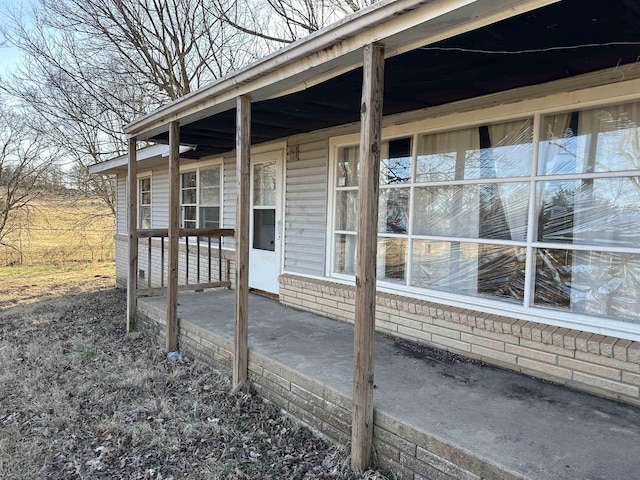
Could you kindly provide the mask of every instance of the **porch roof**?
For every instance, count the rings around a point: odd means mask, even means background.
[[[235,100],[240,94],[252,97],[252,145],[293,135],[359,121],[363,45],[378,41],[384,43],[386,53],[384,111],[386,115],[427,108],[620,66],[637,61],[640,51],[637,32],[640,28],[640,4],[634,0],[562,0],[436,0],[429,2],[418,0],[383,0],[216,82],[132,122],[124,130],[136,139],[167,143],[169,122],[180,121],[181,141],[198,147],[182,156],[198,158],[230,151],[235,147]]]

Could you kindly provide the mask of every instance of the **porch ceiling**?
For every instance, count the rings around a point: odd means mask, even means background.
[[[640,58],[640,45],[627,42],[640,42],[640,3],[635,0],[564,0],[557,3],[421,48],[388,58],[385,65],[385,86],[384,111],[386,115],[435,106],[512,89],[561,79],[634,62]],[[256,144],[293,135],[359,121],[362,69],[358,68],[301,91],[277,98],[252,103],[252,143]],[[196,149],[185,154],[189,158],[199,158],[232,150],[235,145],[235,108],[181,126],[181,143],[198,145]],[[150,138],[153,142],[168,143],[168,133]]]

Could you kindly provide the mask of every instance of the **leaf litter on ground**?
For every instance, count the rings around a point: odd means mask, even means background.
[[[91,478],[130,479],[360,479],[383,480],[392,476],[376,470],[358,473],[350,469],[347,449],[328,444],[249,390],[232,393],[227,375],[187,356],[178,361],[168,360],[160,343],[137,332],[127,335],[124,326],[126,296],[123,291],[111,288],[21,304],[0,311],[0,477],[5,479],[34,478],[87,479]]]

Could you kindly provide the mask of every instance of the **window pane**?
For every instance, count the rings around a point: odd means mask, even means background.
[[[151,192],[149,191],[144,191],[142,192],[141,193],[141,199],[140,203],[143,205],[150,205],[151,203]]]
[[[338,154],[337,181],[337,187],[352,186],[358,186],[359,178],[358,180],[359,162],[359,147],[354,146],[352,147],[344,147],[339,149]]]
[[[521,301],[524,297],[525,261],[526,251],[523,247],[498,246],[464,242],[444,242],[421,240],[414,240],[412,256],[412,274],[411,285],[473,296],[489,296],[514,301]]]
[[[142,178],[144,179],[140,179],[140,191],[143,192],[149,192],[151,189],[151,179],[149,178]]]
[[[391,184],[399,184],[411,182],[411,167],[412,161],[411,142],[411,138],[403,138],[382,143],[382,150],[380,170],[380,185]]]
[[[535,253],[536,257],[535,288],[535,305],[591,315],[612,317],[640,323],[640,255],[605,252],[546,249],[537,249]]]
[[[403,238],[378,238],[377,268],[377,279],[404,284],[405,284],[405,278],[407,247],[407,240]]]
[[[182,224],[183,228],[196,228],[196,206],[183,206],[181,210],[182,210]]]
[[[533,122],[530,118],[518,121],[421,136],[419,140],[416,173],[416,182],[430,182],[485,178],[499,178],[529,175],[531,171]]]
[[[338,230],[357,231],[358,221],[358,190],[336,191],[336,223],[335,228]]]
[[[147,229],[151,228],[151,207],[149,206],[141,206],[140,209],[140,228],[143,229]]]
[[[195,205],[196,203],[196,189],[194,188],[190,188],[188,189],[183,189],[182,192],[182,196],[181,203],[184,204],[190,204]]]
[[[206,205],[220,205],[220,167],[216,167],[213,169],[200,170],[200,203]]]
[[[200,224],[200,228],[219,228],[219,207],[200,207],[200,216],[199,220]]]
[[[538,187],[539,204],[538,209],[541,213],[538,241],[597,245],[640,247],[640,235],[638,235],[638,225],[640,221],[640,194],[637,176],[627,178],[610,178],[541,182]]]
[[[404,234],[408,233],[409,198],[410,194],[409,188],[382,188],[380,191],[378,224],[378,231],[382,233],[397,233]]]
[[[637,146],[640,133],[640,102],[621,105],[608,106],[577,112],[550,115],[543,118],[541,140],[539,150],[539,172],[544,175],[630,170],[640,168],[640,154]]]
[[[200,203],[206,205],[220,205],[220,186],[208,187],[202,187],[201,185],[200,192]]]
[[[273,251],[275,250],[275,209],[254,209],[253,248],[262,250]]]
[[[526,238],[529,192],[529,183],[519,182],[517,183],[502,183],[419,187],[415,189],[413,234],[456,237],[505,239],[524,242]]]
[[[181,187],[184,188],[195,188],[196,186],[196,172],[194,171],[195,172],[191,172],[183,173],[181,176]]]
[[[276,206],[276,162],[268,162],[254,165],[254,205],[259,206]]]
[[[200,183],[201,187],[220,186],[220,167],[216,167],[211,169],[206,169],[200,170]]]
[[[335,234],[334,271],[337,273],[355,275],[356,249],[356,236],[348,234]]]

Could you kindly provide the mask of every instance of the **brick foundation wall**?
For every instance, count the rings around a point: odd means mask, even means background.
[[[378,292],[376,306],[376,330],[409,340],[481,360],[487,363],[630,404],[640,406],[640,343],[622,339],[546,325],[432,303],[398,295]],[[282,274],[280,278],[280,300],[282,304],[352,323],[355,311],[355,287],[288,274]]]
[[[374,444],[376,465],[394,472],[400,480],[422,480],[426,478],[446,480],[460,479],[467,480],[479,480],[483,478],[510,480],[520,478],[445,442],[396,419],[377,408],[374,412]],[[326,439],[340,445],[348,445],[351,435],[351,401],[349,396],[251,350],[249,356],[249,380],[253,388],[264,398],[270,401]],[[189,322],[180,322],[178,339],[180,348],[183,352],[230,374],[231,370],[233,343]],[[138,325],[141,330],[163,342],[166,313],[141,301],[138,307]]]

